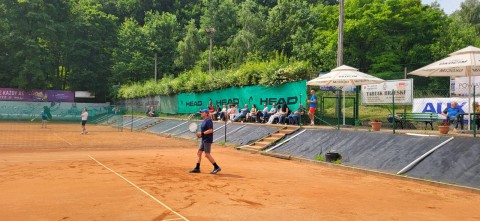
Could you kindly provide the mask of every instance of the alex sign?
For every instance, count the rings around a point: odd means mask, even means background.
[[[363,85],[361,90],[362,98],[362,104],[366,105],[370,105],[391,104],[393,96],[394,94],[395,104],[412,104],[413,96],[413,79],[403,79],[399,80],[386,81],[382,83],[376,84]]]
[[[470,109],[471,105],[468,105],[468,98],[417,98],[419,99],[414,99],[412,110],[413,113],[438,113],[440,119],[446,118],[439,114],[441,114],[446,108],[451,107],[451,103],[453,102],[457,102],[457,106],[461,109],[460,113],[468,113],[473,110]]]

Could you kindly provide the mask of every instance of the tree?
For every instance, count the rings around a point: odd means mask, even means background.
[[[238,29],[237,24],[237,17],[238,9],[236,5],[230,0],[203,0],[203,14],[200,19],[200,32],[202,36],[204,36],[203,41],[207,46],[209,41],[208,35],[205,31],[206,28],[214,28],[215,30],[214,41],[216,46],[228,46],[228,40],[235,35]]]
[[[458,14],[464,22],[468,23],[475,27],[478,34],[476,35],[480,34],[480,0],[465,0],[465,1],[461,3],[461,8],[458,12]]]
[[[112,57],[113,63],[112,70],[113,74],[110,80],[112,84],[131,82],[138,81],[148,78],[146,71],[148,67],[152,67],[151,56],[146,59],[143,55],[147,47],[145,38],[143,34],[140,26],[136,20],[132,18],[127,18],[122,24],[118,33],[118,45],[114,48]]]
[[[178,56],[175,61],[175,65],[181,69],[186,70],[193,68],[194,64],[200,57],[201,49],[199,32],[195,24],[195,20],[192,19],[189,23],[185,28],[186,32],[186,35],[184,39],[178,43],[177,50]]]
[[[236,33],[231,42],[229,49],[229,55],[230,59],[234,64],[238,65],[242,63],[248,59],[248,54],[258,50],[259,37],[263,35],[265,27],[264,22],[265,24],[266,17],[264,13],[265,9],[256,3],[252,0],[247,0],[239,5],[239,9],[238,16],[237,20],[241,27],[241,29]]]
[[[68,65],[67,67],[71,74],[68,80],[72,90],[88,90],[94,92],[97,97],[104,98],[109,87],[108,82],[111,72],[111,56],[113,48],[116,43],[115,36],[111,33],[116,33],[117,27],[117,17],[103,12],[103,6],[92,0],[80,0],[72,6],[72,11],[73,21],[71,34],[69,34],[68,55],[67,59]]]
[[[158,54],[158,66],[159,70],[163,73],[173,73],[174,67],[174,61],[176,56],[176,52],[179,27],[177,21],[176,16],[167,12],[161,14],[157,12],[147,12],[145,18],[145,24],[142,29],[143,34],[144,34],[147,41],[149,53],[146,53],[152,55],[149,57],[153,60],[154,54]]]
[[[277,5],[271,10],[270,10],[266,24],[266,34],[262,37],[262,42],[265,52],[271,51],[282,52],[288,57],[294,56],[293,51],[294,46],[301,47],[297,45],[313,39],[313,29],[316,18],[313,17],[310,9],[310,5],[304,0],[279,0]],[[301,26],[303,29],[297,35],[297,31]],[[296,42],[295,36],[303,38]],[[301,51],[296,50],[296,54]],[[304,35],[306,36],[299,36]]]

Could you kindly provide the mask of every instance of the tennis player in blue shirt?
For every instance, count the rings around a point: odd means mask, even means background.
[[[211,118],[209,116],[209,109],[205,109],[200,111],[203,120],[201,124],[201,132],[197,132],[197,134],[196,134],[198,138],[202,138],[197,154],[198,160],[195,168],[189,171],[191,173],[200,173],[200,165],[203,152],[205,152],[205,157],[212,163],[214,167],[213,171],[209,172],[212,174],[215,174],[221,171],[221,169],[216,163],[214,159],[211,155],[211,146],[213,142],[213,122]]]

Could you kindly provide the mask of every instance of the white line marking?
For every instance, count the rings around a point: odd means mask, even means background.
[[[183,218],[174,218],[172,219],[165,219],[161,221],[166,221],[179,220]]]
[[[406,135],[417,136],[433,136],[438,137],[439,135],[424,134],[409,133],[405,133]]]
[[[190,221],[187,218],[176,212],[156,198],[144,190],[139,187],[135,184],[124,177],[113,170],[109,168],[91,156],[90,155],[86,155],[89,157],[100,165],[118,176],[127,182],[131,185],[139,190],[151,198],[158,203],[178,216],[182,219],[186,221]]]
[[[71,146],[72,146],[72,144],[63,138],[59,136],[55,133],[53,133],[54,135],[62,140]]]
[[[0,163],[22,163],[39,162],[52,162],[69,161],[87,161],[87,159],[59,159],[55,160],[25,160],[21,161],[19,160],[15,160],[9,161],[11,160],[6,160],[0,161]]]

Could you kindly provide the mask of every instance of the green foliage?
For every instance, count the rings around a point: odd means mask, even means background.
[[[199,32],[195,25],[195,20],[191,20],[185,28],[186,30],[186,35],[184,39],[178,43],[177,50],[179,55],[175,61],[175,65],[183,70],[193,68],[195,62],[199,59],[200,55],[200,49],[201,49]]]
[[[308,78],[309,70],[328,71],[336,66],[338,23],[338,0],[175,0],[153,1],[117,0],[63,0],[53,1],[31,0],[2,0],[0,6],[0,87],[82,90],[94,91],[103,101],[104,95],[130,97],[187,92],[198,92],[235,86],[240,87],[247,85],[273,85]],[[405,67],[410,71],[426,65],[468,45],[480,46],[480,0],[464,0],[460,10],[449,16],[442,12],[438,4],[424,5],[418,0],[347,0],[345,4],[344,41],[344,63],[357,68],[364,72],[388,79],[402,78]],[[448,87],[448,80],[436,78],[415,78],[415,88],[435,89]],[[213,71],[208,73],[210,37],[204,30],[211,27],[216,29],[213,39]],[[148,80],[154,77],[154,59],[156,53],[158,58],[158,83]],[[111,86],[122,85],[120,89]]]
[[[204,6],[202,10],[203,14],[200,19],[200,31],[205,38],[205,43],[209,42],[208,34],[206,34],[205,29],[210,28],[215,28],[214,40],[215,44],[221,46],[226,46],[228,39],[232,36],[234,36],[237,31],[237,18],[238,8],[236,4],[234,4],[232,0],[201,0]]]
[[[325,161],[325,157],[323,155],[319,154],[315,156],[315,159],[318,161],[324,162]]]
[[[265,62],[249,62],[241,66],[236,70],[225,70],[212,71],[212,73],[205,72],[198,68],[183,72],[178,77],[166,76],[156,83],[152,79],[142,83],[135,83],[123,85],[119,88],[118,97],[127,98],[143,97],[157,95],[166,95],[182,93],[198,93],[231,87],[238,87],[262,84],[260,85],[270,86],[298,80],[305,79],[311,68],[308,62],[287,62],[280,55],[276,60]]]

